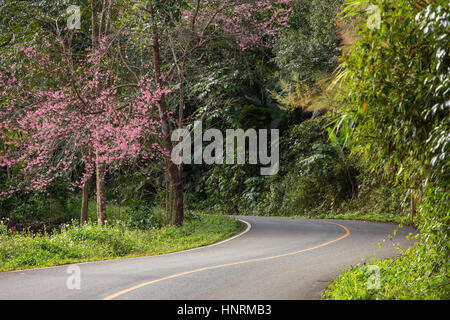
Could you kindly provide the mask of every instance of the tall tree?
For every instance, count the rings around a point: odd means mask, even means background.
[[[181,1],[168,1],[163,4],[155,1],[148,1],[143,9],[149,16],[151,31],[154,75],[157,87],[161,88],[164,84],[173,89],[172,93],[178,92],[178,106],[177,104],[178,119],[173,121],[178,128],[191,124],[193,119],[192,115],[186,120],[185,107],[185,93],[187,81],[196,70],[196,62],[210,43],[224,39],[241,51],[273,46],[274,37],[279,30],[287,25],[288,15],[291,11],[290,7],[292,0],[268,0],[255,2],[246,0],[228,0],[217,2],[201,0],[197,0],[193,2]],[[167,167],[170,177],[174,203],[173,224],[182,225],[184,211],[183,196],[182,165],[177,166],[172,163],[170,156],[172,150],[170,118],[168,114],[171,109],[167,102],[167,97],[163,96],[158,103],[163,139],[163,145],[166,151]],[[161,53],[161,39],[164,39],[164,57]],[[164,23],[164,28],[159,28],[159,23]]]
[[[168,169],[170,175],[172,187],[174,191],[174,204],[173,225],[182,225],[184,213],[183,196],[183,190],[180,172],[175,164],[171,161],[170,157],[172,150],[171,132],[170,127],[167,107],[164,93],[159,98],[158,103],[158,107],[161,123],[161,128],[163,141],[163,145],[166,151],[166,157]],[[158,27],[155,21],[155,10],[153,5],[150,1],[149,6],[150,20],[152,28],[153,65],[157,87],[160,91],[164,87],[161,69],[160,44],[159,43]]]

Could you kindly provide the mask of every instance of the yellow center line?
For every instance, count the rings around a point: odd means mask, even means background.
[[[118,297],[141,288],[163,281],[172,279],[199,272],[232,266],[249,263],[259,262],[264,261],[290,256],[309,251],[317,249],[331,244],[341,240],[349,236],[351,233],[348,228],[340,224],[332,222],[325,222],[327,223],[336,225],[344,229],[346,232],[344,235],[338,238],[316,246],[309,248],[293,252],[263,258],[259,258],[247,260],[224,264],[206,267],[201,268],[188,271],[172,275],[154,280],[143,283],[115,293],[104,298],[101,300],[112,300]]]

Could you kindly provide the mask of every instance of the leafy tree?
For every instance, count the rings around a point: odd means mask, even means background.
[[[293,73],[298,80],[303,81],[310,85],[314,84],[318,80],[329,75],[337,67],[337,59],[340,53],[339,47],[340,41],[337,28],[335,21],[343,0],[302,0],[295,3],[292,14],[290,16],[290,27],[278,38],[274,47],[275,60],[280,70],[280,74],[282,78],[290,80]]]
[[[149,22],[148,26],[136,27],[140,32],[145,32],[147,27],[150,31],[153,54],[153,70],[158,89],[166,86],[173,89],[172,94],[162,95],[158,105],[162,128],[163,145],[166,152],[166,161],[173,195],[173,224],[182,225],[184,210],[183,187],[183,166],[175,166],[169,158],[173,147],[170,139],[172,130],[171,121],[178,129],[193,123],[195,110],[190,114],[186,114],[186,98],[196,76],[211,60],[211,54],[207,51],[212,49],[212,44],[222,43],[222,46],[232,50],[244,51],[271,46],[275,35],[281,28],[287,25],[287,16],[290,11],[291,0],[269,0],[259,1],[231,0],[216,2],[198,0],[193,2],[175,2],[171,1],[163,3],[151,1],[143,1],[138,4],[139,15],[145,21]],[[177,120],[169,118],[170,111],[177,111]]]

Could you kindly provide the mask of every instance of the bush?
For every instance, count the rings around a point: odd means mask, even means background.
[[[9,227],[15,226],[19,229],[30,229],[34,231],[40,231],[52,229],[63,223],[66,223],[74,219],[78,218],[80,212],[81,204],[80,200],[72,197],[70,191],[62,186],[57,190],[55,186],[55,192],[48,195],[36,192],[24,193],[17,193],[0,197],[0,219],[6,219]]]
[[[335,69],[339,52],[339,42],[337,31],[334,21],[343,1],[341,0],[308,0],[306,1],[298,1],[294,6],[290,22],[291,28],[278,37],[274,47],[275,61],[280,69],[279,73],[283,76],[288,78],[294,73],[299,76],[299,80],[313,83],[322,77],[327,76]]]
[[[282,166],[278,175],[273,177],[247,179],[247,189],[241,194],[239,212],[245,214],[279,215],[283,216],[302,215],[314,216],[339,206],[342,202],[355,196],[357,189],[356,175],[359,173],[356,167],[348,157],[341,146],[338,153],[328,141],[328,132],[324,127],[328,120],[312,119],[291,127],[281,139],[281,160]]]
[[[353,105],[351,113],[357,121],[356,134],[357,150],[361,152],[372,166],[392,182],[403,182],[412,199],[419,202],[417,214],[413,217],[415,225],[419,228],[418,243],[395,260],[375,260],[381,271],[381,289],[367,289],[365,282],[367,278],[363,265],[343,273],[324,293],[326,299],[450,299],[449,264],[449,222],[450,218],[449,185],[449,117],[448,106],[449,84],[448,23],[450,15],[449,1],[438,0],[419,2],[410,0],[394,1],[373,1],[380,9],[382,22],[380,29],[370,30],[362,22],[359,32],[359,40],[345,60],[345,75],[349,100]],[[389,189],[380,188],[380,196],[388,201],[379,203],[379,210],[392,210],[384,191]],[[348,9],[356,8],[364,1],[354,1]]]
[[[128,200],[124,203],[127,206],[122,214],[119,218],[120,221],[124,222],[127,227],[136,228],[143,230],[153,229],[157,229],[161,228],[164,224],[164,219],[160,212],[157,211],[154,206],[150,205],[145,201],[132,199],[134,200]]]

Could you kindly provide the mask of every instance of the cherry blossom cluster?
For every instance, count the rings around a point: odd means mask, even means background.
[[[292,6],[293,0],[260,0],[258,1],[235,1],[234,4],[217,17],[217,25],[224,33],[232,36],[235,40],[240,49],[244,51],[256,47],[271,47],[274,42],[274,36],[279,32],[282,27],[288,27],[289,15],[292,11]],[[215,1],[209,0],[204,0],[207,4]]]
[[[62,72],[61,66],[53,62],[48,55],[42,54],[31,48],[19,48],[26,62],[24,68],[28,73],[49,75],[57,85],[50,87],[43,83],[35,90],[23,74],[19,75],[14,65],[7,70],[0,71],[0,139],[3,143],[4,149],[0,154],[0,166],[20,168],[25,178],[20,186],[13,187],[8,192],[20,190],[35,190],[44,191],[47,185],[59,177],[67,177],[76,168],[84,167],[84,174],[72,184],[79,187],[94,173],[95,163],[111,164],[130,159],[145,161],[153,159],[163,152],[159,144],[159,119],[154,115],[153,108],[161,95],[169,93],[169,89],[154,89],[153,79],[146,77],[133,86],[134,90],[129,95],[118,94],[121,81],[112,70],[104,69],[101,63],[105,46],[100,46],[99,50],[87,54],[86,60],[79,65],[76,83],[70,83]]]

